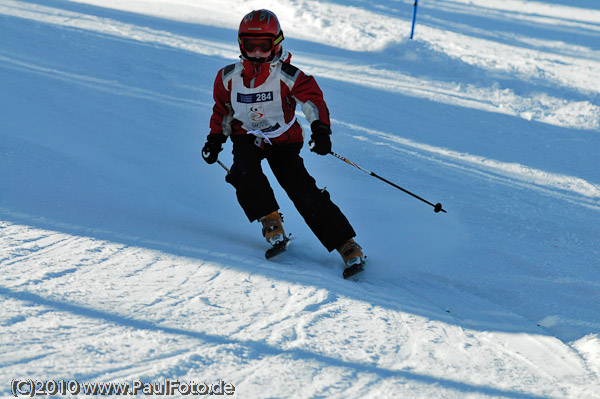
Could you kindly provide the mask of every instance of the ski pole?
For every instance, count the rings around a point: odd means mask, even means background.
[[[412,26],[411,30],[410,39],[413,39],[415,24],[416,20],[417,8],[418,4],[418,0],[415,0],[414,5],[414,9],[412,22]]]
[[[349,164],[370,175],[377,178],[386,183],[420,200],[425,203],[429,204],[430,206],[434,207],[434,212],[437,213],[441,211],[447,213],[442,207],[441,203],[434,204],[422,198],[399,186],[382,177],[371,171],[366,170],[353,162],[342,156],[332,151],[331,150],[330,154],[339,159]]]
[[[226,166],[219,160],[217,158],[217,162],[227,173],[228,174],[230,173],[230,169]]]

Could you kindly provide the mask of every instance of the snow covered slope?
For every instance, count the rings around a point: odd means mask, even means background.
[[[444,0],[420,2],[414,41],[408,40],[413,1],[215,0],[0,0],[0,396],[9,397],[13,379],[154,383],[169,380],[212,384],[220,379],[235,386],[235,398],[281,398],[600,398],[600,5],[596,1]],[[244,13],[257,8],[270,8],[279,15],[294,63],[318,79],[332,114],[334,151],[433,202],[442,202],[448,214],[434,214],[432,208],[334,158],[302,151],[308,168],[351,220],[370,263],[359,282],[343,281],[341,261],[321,247],[277,184],[273,184],[289,231],[296,237],[289,251],[271,262],[263,259],[265,244],[257,224],[248,224],[220,167],[205,165],[200,156],[212,107],[212,84],[218,69],[237,59],[236,27]],[[231,164],[230,142],[220,158]]]

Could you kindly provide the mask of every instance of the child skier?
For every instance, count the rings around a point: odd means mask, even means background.
[[[331,200],[328,192],[317,187],[314,179],[307,171],[299,154],[304,140],[302,127],[296,120],[295,109],[298,102],[310,124],[312,134],[309,143],[310,150],[320,155],[328,155],[331,151],[329,112],[320,89],[313,77],[305,74],[290,63],[291,54],[281,46],[284,37],[276,15],[269,10],[255,10],[246,15],[240,23],[238,34],[241,61],[223,68],[218,72],[214,85],[213,95],[215,103],[210,123],[210,132],[202,151],[203,159],[210,164],[215,163],[227,137],[231,138],[233,145],[233,164],[226,180],[235,187],[238,201],[250,221],[259,220],[262,224],[262,234],[272,246],[286,245],[289,239],[284,231],[278,205],[271,187],[261,168],[261,160],[266,159],[274,175],[310,228],[328,251],[337,250],[341,255],[346,267],[362,265],[364,257],[361,247],[354,241],[355,233],[345,216]]]

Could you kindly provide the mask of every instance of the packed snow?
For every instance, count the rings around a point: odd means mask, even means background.
[[[419,2],[414,40],[409,39],[414,8],[413,0],[245,0],[0,0],[0,397],[10,397],[19,381],[75,381],[82,383],[229,383],[235,398],[600,398],[600,41],[600,4],[595,0],[443,0]],[[259,223],[248,223],[220,166],[206,164],[200,156],[212,110],[212,84],[219,68],[238,60],[237,27],[244,14],[263,7],[278,14],[293,63],[318,80],[331,112],[333,151],[447,210],[445,214],[333,157],[301,151],[308,169],[350,220],[367,255],[369,265],[356,281],[343,280],[340,255],[326,251],[306,226],[265,165],[293,241],[287,252],[267,262]],[[219,158],[229,166],[232,161],[230,141]],[[298,109],[307,136],[311,130]]]

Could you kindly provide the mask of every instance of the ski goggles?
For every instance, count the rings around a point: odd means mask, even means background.
[[[269,37],[263,37],[245,36],[240,38],[240,45],[243,50],[248,53],[254,53],[257,49],[264,53],[270,53],[274,49],[276,45],[280,43],[283,38],[282,36],[277,38]]]

